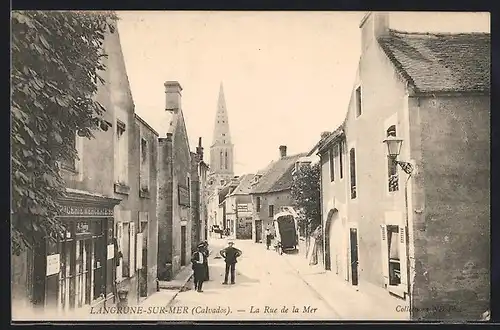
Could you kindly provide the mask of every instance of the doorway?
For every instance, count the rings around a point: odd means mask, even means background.
[[[139,271],[140,276],[139,279],[140,293],[140,297],[148,297],[148,278],[147,274],[148,270],[148,247],[147,243],[148,237],[148,221],[141,221],[140,226],[141,224],[142,242],[142,267]]]
[[[181,226],[181,266],[185,266],[186,264],[186,240],[187,242],[186,235],[186,226]]]
[[[350,228],[350,250],[351,272],[351,284],[357,286],[358,284],[358,248],[357,229],[355,228]]]
[[[255,241],[256,243],[260,243],[262,238],[262,220],[256,220],[255,223]]]

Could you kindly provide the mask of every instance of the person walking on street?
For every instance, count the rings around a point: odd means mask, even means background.
[[[271,245],[273,236],[271,232],[269,227],[267,227],[265,231],[266,245],[268,251],[269,249],[269,248]]]
[[[203,241],[203,246],[204,260],[205,274],[205,281],[209,281],[209,267],[208,263],[209,255],[208,243],[205,239],[205,241]]]
[[[231,279],[231,284],[235,284],[235,265],[237,262],[237,258],[242,255],[242,251],[234,247],[234,243],[230,240],[227,247],[220,251],[220,255],[225,259],[225,275],[223,284],[225,285],[228,284],[228,276],[230,271]]]
[[[195,290],[198,292],[203,292],[202,289],[203,283],[205,279],[205,267],[204,263],[206,258],[203,252],[204,244],[200,243],[197,247],[197,251],[194,252],[191,259],[193,271],[194,271],[194,280]]]

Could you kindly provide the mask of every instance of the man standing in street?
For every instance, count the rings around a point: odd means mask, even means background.
[[[209,268],[208,261],[210,253],[208,247],[208,243],[206,240],[202,242],[203,246],[204,260],[205,273],[205,277],[204,279],[205,281],[209,281]]]
[[[194,271],[194,280],[195,290],[198,292],[202,292],[202,286],[205,279],[205,267],[204,262],[206,258],[203,251],[205,245],[201,242],[197,247],[197,251],[194,252],[191,259],[193,271]]]
[[[227,247],[220,251],[220,255],[225,259],[225,276],[223,284],[225,285],[228,284],[228,276],[230,271],[231,277],[231,284],[235,284],[235,265],[237,262],[237,258],[242,255],[242,251],[234,247],[234,243],[230,240]]]

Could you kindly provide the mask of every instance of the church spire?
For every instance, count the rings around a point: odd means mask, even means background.
[[[228,117],[228,114],[225,101],[223,86],[221,81],[219,92],[216,114],[214,124],[213,138],[210,150],[210,166],[213,174],[225,179],[229,178],[233,176],[234,150],[231,140]]]
[[[221,81],[220,86],[218,100],[216,116],[214,125],[213,140],[212,145],[220,144],[231,144],[231,140],[229,127],[228,116],[225,100],[223,86]]]

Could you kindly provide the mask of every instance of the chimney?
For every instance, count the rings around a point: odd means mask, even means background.
[[[362,54],[370,44],[376,41],[377,38],[383,36],[388,35],[389,31],[389,12],[368,12],[363,18],[360,23],[359,27],[361,30],[361,40]]]
[[[287,153],[287,147],[285,145],[281,145],[279,148],[280,154],[280,158],[282,158],[286,157]]]
[[[200,161],[203,161],[203,159],[204,151],[203,153],[204,148],[202,146],[202,139],[203,138],[199,137],[198,145],[196,149],[196,153],[198,154]]]
[[[182,88],[178,81],[168,81],[164,83],[165,88],[166,100],[166,105],[165,110],[168,111],[172,111],[176,112],[177,110],[181,108],[181,94]]]

